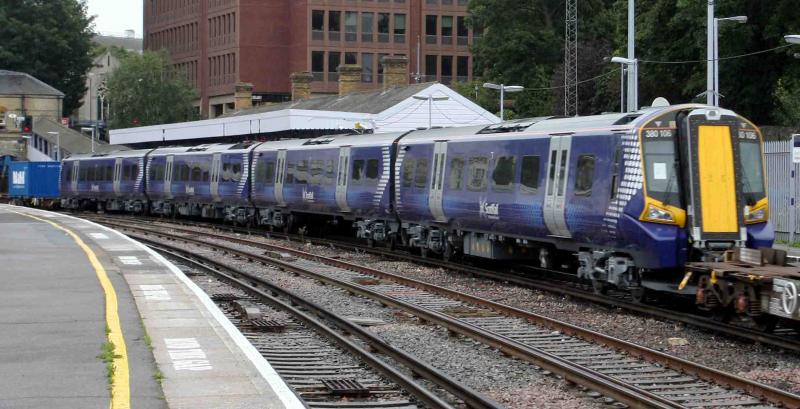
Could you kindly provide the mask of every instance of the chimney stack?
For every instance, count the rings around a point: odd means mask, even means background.
[[[311,83],[313,79],[313,75],[309,72],[295,72],[290,75],[291,85],[291,97],[292,101],[298,101],[311,98]]]
[[[361,65],[351,64],[347,64],[338,66],[339,80],[338,84],[339,86],[339,96],[343,96],[356,91],[360,90],[361,85],[362,69]]]
[[[235,93],[234,97],[235,109],[236,111],[253,107],[252,106],[252,97],[254,85],[251,83],[240,82],[235,84]]]
[[[395,87],[407,86],[409,82],[408,65],[408,58],[404,56],[385,56],[381,59],[381,63],[383,66],[383,90]]]

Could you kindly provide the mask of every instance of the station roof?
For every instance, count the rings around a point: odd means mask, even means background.
[[[64,97],[64,94],[60,91],[40,80],[26,73],[7,70],[0,70],[0,95],[28,95],[45,96]]]
[[[35,117],[33,123],[33,132],[42,138],[46,139],[50,144],[55,145],[60,138],[60,147],[68,154],[89,153],[92,149],[92,143],[91,138],[79,132],[64,126],[57,122],[47,118],[41,117]],[[95,143],[95,153],[108,152],[128,149],[123,146],[111,145],[96,138]],[[59,138],[47,132],[58,132]]]

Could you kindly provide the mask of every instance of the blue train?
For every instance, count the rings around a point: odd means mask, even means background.
[[[744,313],[770,325],[777,317],[799,319],[797,309],[780,308],[785,293],[764,269],[781,269],[779,285],[800,285],[798,270],[785,267],[741,264],[748,257],[780,259],[780,253],[770,250],[774,233],[769,222],[760,131],[748,120],[731,111],[703,105],[689,104],[645,109],[638,112],[568,118],[546,117],[511,121],[489,126],[424,130],[385,134],[327,136],[314,139],[162,148],[95,155],[75,155],[64,160],[61,184],[63,208],[101,207],[106,210],[201,217],[283,230],[347,228],[368,243],[416,248],[424,255],[435,253],[446,259],[465,256],[499,260],[531,260],[543,268],[568,268],[600,292],[613,288],[630,291],[634,298],[642,301],[648,293],[662,291],[693,295],[701,309]],[[752,280],[753,273],[770,279]]]

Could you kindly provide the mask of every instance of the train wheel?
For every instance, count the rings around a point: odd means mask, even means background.
[[[644,287],[638,286],[640,287],[634,287],[630,288],[630,293],[633,301],[638,304],[645,304],[649,295],[649,291]]]
[[[427,247],[421,247],[420,249],[420,253],[421,257],[426,258],[428,258],[429,254],[429,251]]]
[[[374,239],[370,238],[368,238],[367,241],[367,245],[369,248],[373,248],[375,247],[375,243]]]
[[[539,261],[539,266],[544,269],[553,269],[553,258],[550,252],[547,248],[540,248],[538,257]]]
[[[454,250],[452,245],[449,241],[445,240],[444,247],[442,254],[442,259],[446,261],[451,261],[453,258],[454,254]]]
[[[592,279],[591,282],[594,293],[598,294],[603,295],[607,294],[608,288],[605,282],[596,279]]]
[[[752,318],[755,323],[756,327],[760,332],[771,333],[775,330],[778,321],[776,317],[768,315],[761,315]]]

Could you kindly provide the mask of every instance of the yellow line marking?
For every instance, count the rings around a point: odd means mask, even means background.
[[[84,252],[92,265],[105,294],[105,310],[106,322],[110,331],[108,335],[108,341],[113,343],[115,356],[113,361],[115,369],[112,386],[110,408],[115,409],[130,409],[130,383],[127,350],[118,313],[118,302],[115,290],[104,268],[91,248],[75,233],[69,229],[49,220],[44,219],[28,214],[11,210],[15,213],[40,221],[48,223],[54,227],[67,233]]]

